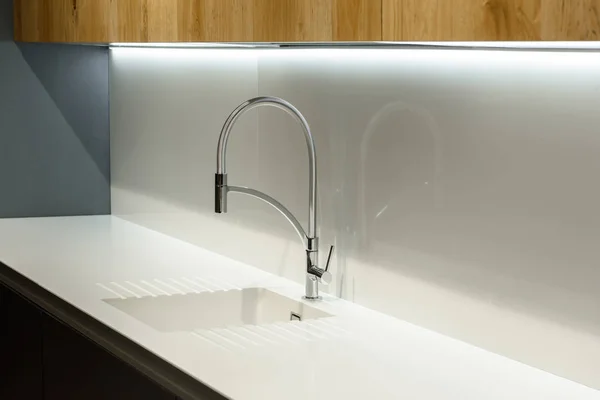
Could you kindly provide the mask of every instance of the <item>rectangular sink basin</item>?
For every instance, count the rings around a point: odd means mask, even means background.
[[[327,317],[331,315],[302,302],[291,299],[264,288],[248,288],[239,290],[220,291],[178,295],[120,299],[104,299],[105,302],[149,326],[159,331],[166,332],[189,331],[199,329],[220,328],[244,325],[260,325],[293,320],[300,316],[301,320],[315,319]]]

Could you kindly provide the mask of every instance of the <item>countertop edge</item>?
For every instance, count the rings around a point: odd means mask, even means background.
[[[226,397],[157,356],[106,325],[45,289],[33,281],[12,269],[11,267],[0,261],[0,283],[26,299],[58,321],[66,325],[135,369],[175,395],[183,399],[200,400],[228,400]]]

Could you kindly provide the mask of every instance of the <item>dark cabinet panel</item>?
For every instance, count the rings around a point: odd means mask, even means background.
[[[175,396],[169,393],[131,367],[104,350],[94,343],[49,316],[43,315],[43,344],[44,386],[45,400],[68,400],[72,399],[101,400],[116,399],[139,400],[175,400]]]
[[[0,399],[14,400],[37,400],[43,398],[42,355],[42,336],[41,323],[42,313],[24,299],[0,285]]]
[[[135,369],[99,346],[55,319],[49,316],[34,305],[0,284],[0,400],[153,400],[176,400],[175,396]]]

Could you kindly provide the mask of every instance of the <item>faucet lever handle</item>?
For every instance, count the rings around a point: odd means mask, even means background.
[[[318,280],[321,284],[328,285],[332,282],[333,278],[332,274],[328,271],[330,264],[331,258],[334,248],[333,244],[330,248],[326,264],[324,269],[314,266],[309,267],[309,272],[316,276]]]
[[[334,245],[331,245],[329,251],[324,271],[325,269],[326,273],[329,269],[331,259],[333,251],[334,251]]]
[[[308,273],[312,274],[316,278],[318,282],[325,285],[329,285],[332,282],[333,278],[331,273],[325,270],[315,266],[311,266],[308,271]]]
[[[307,261],[308,265],[307,268],[307,272],[312,275],[317,279],[320,284],[329,285],[333,279],[332,274],[328,271],[332,255],[334,248],[333,244],[330,248],[325,269],[320,268],[316,265],[312,265],[310,258],[308,258],[308,252],[307,255]]]

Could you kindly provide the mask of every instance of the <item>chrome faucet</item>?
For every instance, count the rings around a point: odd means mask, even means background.
[[[237,192],[252,196],[269,204],[279,211],[292,225],[300,237],[305,247],[306,255],[306,290],[304,298],[310,300],[320,300],[318,282],[328,285],[331,281],[333,276],[328,272],[333,246],[330,247],[327,263],[324,269],[318,267],[318,251],[319,241],[317,235],[317,170],[315,146],[309,125],[303,115],[290,103],[282,99],[274,97],[256,97],[241,104],[229,115],[221,131],[218,144],[217,155],[217,169],[215,183],[215,213],[227,213],[227,196],[229,192]],[[226,153],[229,136],[233,127],[237,121],[244,113],[260,106],[271,106],[281,109],[295,118],[302,126],[308,148],[309,164],[309,185],[308,228],[306,232],[295,216],[277,200],[257,190],[245,187],[227,185],[226,158]]]

